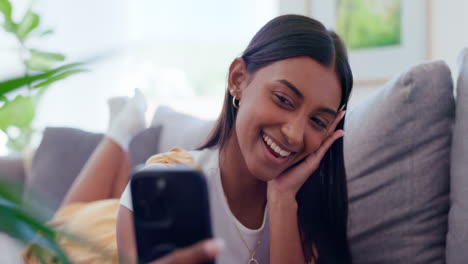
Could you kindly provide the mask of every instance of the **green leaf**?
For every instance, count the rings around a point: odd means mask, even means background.
[[[5,20],[11,20],[12,9],[11,4],[8,0],[0,0],[0,12],[4,14]]]
[[[23,152],[29,145],[31,141],[31,139],[33,135],[33,130],[29,127],[23,128],[19,128],[15,127],[19,130],[19,135],[13,137],[7,134],[8,136],[8,140],[6,144],[9,150],[11,150],[15,152],[16,153],[23,153]]]
[[[43,250],[45,249],[43,249],[37,245],[31,245],[31,249],[32,255],[38,259],[41,264],[47,264],[47,261],[45,255],[46,255],[50,252],[46,251]]]
[[[7,0],[0,0],[0,11],[4,16],[4,27],[7,32],[15,32],[17,27],[17,26],[13,21],[11,15],[12,17],[12,10],[11,3]]]
[[[0,230],[6,233],[12,237],[24,243],[33,243],[33,245],[37,245],[42,248],[47,249],[55,254],[65,263],[70,263],[63,250],[61,249],[56,240],[57,232],[45,224],[39,221],[22,209],[18,204],[11,203],[8,201],[0,198]]]
[[[38,88],[48,86],[55,82],[66,78],[70,76],[78,73],[87,72],[87,70],[79,69],[77,70],[72,70],[66,71],[54,76],[43,82],[34,85],[34,88]]]
[[[40,37],[42,37],[50,35],[54,33],[54,30],[53,29],[50,29],[46,30],[40,33],[39,36]]]
[[[30,59],[26,61],[26,65],[28,69],[33,70],[45,72],[51,69],[56,62],[65,60],[65,56],[63,54],[57,53],[51,53],[39,51],[34,49],[30,49]]]
[[[21,199],[21,185],[1,178],[0,174],[0,232],[4,232],[8,234],[12,237],[25,244],[30,242],[32,252],[38,259],[52,255],[58,256],[58,259],[64,263],[71,263],[57,242],[57,237],[61,232],[55,230],[36,217],[36,211],[44,208],[38,208],[34,210],[26,206]]]
[[[27,35],[39,25],[40,19],[39,15],[35,13],[30,10],[28,10],[20,24],[18,26],[16,33],[19,39],[22,41],[27,37]]]
[[[31,55],[34,56],[40,57],[55,61],[63,61],[65,60],[65,56],[63,54],[59,53],[55,53],[45,52],[34,49],[30,49]]]
[[[28,128],[34,118],[35,114],[35,99],[33,96],[29,96],[25,97],[21,95],[17,95],[15,99],[11,101],[4,104],[0,109],[0,129],[5,130],[10,126],[14,126],[20,128]]]
[[[75,63],[71,64],[67,64],[57,68],[51,70],[46,72],[33,75],[23,76],[0,82],[0,96],[3,95],[27,85],[38,81],[42,81],[56,74],[69,69],[77,67],[83,64],[80,63]]]
[[[0,232],[4,232],[23,243],[28,245],[28,250],[40,263],[71,263],[63,250],[57,240],[60,238],[80,245],[101,255],[103,262],[107,262],[111,257],[111,252],[106,249],[101,247],[94,242],[86,238],[65,231],[57,230],[47,225],[44,220],[39,220],[38,213],[44,211],[44,205],[31,207],[27,202],[21,200],[21,185],[4,179],[0,176]],[[39,198],[33,191],[35,199]]]
[[[22,193],[21,189],[22,189],[21,185],[15,182],[5,180],[0,178],[0,197],[5,199],[16,204],[21,204],[22,200],[21,193]],[[0,177],[1,177],[5,175],[0,175]]]

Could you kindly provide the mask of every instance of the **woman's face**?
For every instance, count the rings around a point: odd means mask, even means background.
[[[325,67],[309,57],[296,57],[278,61],[260,69],[252,75],[245,72],[245,65],[241,59],[239,65],[231,66],[230,83],[235,84],[234,93],[241,103],[237,115],[235,123],[235,137],[237,138],[241,154],[249,171],[258,179],[266,181],[273,179],[285,170],[318,149],[327,136],[327,130],[332,124],[337,114],[341,98],[341,89],[339,81],[334,69]],[[235,70],[241,71],[238,75],[233,74]]]

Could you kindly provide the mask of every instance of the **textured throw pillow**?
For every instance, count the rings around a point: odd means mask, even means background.
[[[157,109],[152,122],[152,126],[162,126],[159,147],[159,152],[166,152],[174,147],[180,147],[188,150],[192,150],[200,146],[204,141],[214,125],[214,121],[203,120],[190,115],[185,114],[178,112],[167,106],[161,106]]]
[[[46,201],[49,206],[45,207],[38,204],[39,208],[44,208],[44,218],[48,219],[59,206],[66,193],[84,165],[102,138],[103,134],[92,133],[77,129],[60,127],[48,127],[44,132],[42,140],[33,159],[31,172],[26,181],[26,186],[24,197],[28,204],[33,204]],[[143,163],[152,155],[158,152],[158,146],[160,127],[151,127],[137,134],[131,142],[129,151],[131,160],[133,166]],[[43,199],[37,200],[36,194]]]
[[[456,108],[456,120],[453,134],[451,158],[451,206],[449,216],[449,229],[447,237],[447,264],[464,264],[468,263],[468,47],[461,52],[459,59],[460,72],[457,83]]]
[[[447,216],[449,207],[450,155],[451,133],[454,120],[454,109],[453,86],[450,71],[444,62],[431,62],[413,67],[386,84],[365,101],[349,109],[345,126],[344,150],[347,174],[350,206],[349,217],[349,236],[354,264],[373,263],[389,264],[400,263],[445,263],[445,237],[447,230]]]

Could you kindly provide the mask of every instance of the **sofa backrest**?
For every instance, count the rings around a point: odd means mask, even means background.
[[[463,264],[468,263],[468,47],[459,54],[459,66],[460,70],[457,83],[456,96],[457,103],[456,110],[456,122],[454,128],[451,152],[451,206],[449,216],[449,228],[447,236],[447,264]]]

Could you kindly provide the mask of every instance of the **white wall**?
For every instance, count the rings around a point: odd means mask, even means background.
[[[279,15],[288,14],[310,15],[309,14],[310,12],[311,0],[276,0],[279,1],[278,7],[279,5]]]
[[[431,39],[432,43],[432,58],[445,60],[448,63],[452,70],[452,76],[456,76],[458,69],[456,61],[458,54],[463,47],[468,47],[468,1],[464,0],[431,0],[432,16],[432,35]]]
[[[457,57],[459,53],[464,47],[468,47],[468,0],[401,0],[404,1],[425,1],[429,6],[429,24],[427,24],[428,42],[426,43],[429,50],[428,55],[430,60],[443,60],[448,64],[452,71],[452,75],[455,81],[458,72],[457,61]],[[312,8],[318,3],[322,1],[329,2],[329,0],[279,0],[280,13],[283,14],[291,13],[307,15],[312,13]],[[381,86],[377,84],[368,85],[356,84],[353,102],[356,103],[363,100],[369,93]]]

